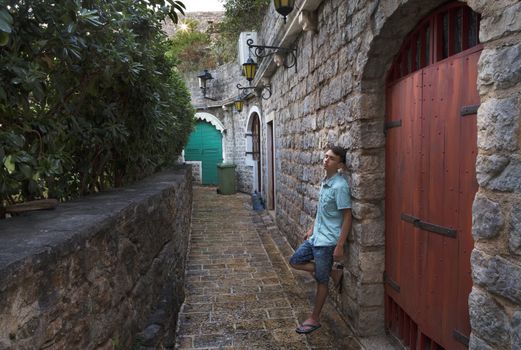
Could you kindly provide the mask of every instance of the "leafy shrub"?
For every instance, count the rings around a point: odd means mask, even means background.
[[[161,29],[161,23],[168,15],[175,20],[184,7],[179,1],[163,0],[65,0],[58,2],[49,0],[27,1],[11,0],[0,2],[0,199],[2,204],[38,198],[51,197],[65,200],[137,180],[173,163],[182,149],[192,129],[194,111],[191,106],[189,93],[174,66],[174,60],[166,56],[167,44],[165,36]]]

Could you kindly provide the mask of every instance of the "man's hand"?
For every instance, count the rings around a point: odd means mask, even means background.
[[[304,242],[305,241],[307,240],[311,237],[313,230],[313,225],[305,234],[303,237]]]
[[[344,252],[343,245],[336,245],[335,250],[334,248],[333,258],[335,262],[341,261],[344,257]]]

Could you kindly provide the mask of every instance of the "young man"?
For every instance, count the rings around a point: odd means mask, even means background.
[[[304,241],[295,252],[290,261],[290,265],[295,269],[307,271],[314,274],[317,284],[314,309],[311,314],[295,331],[301,334],[308,334],[321,327],[319,317],[328,294],[328,282],[332,269],[333,262],[341,260],[343,256],[343,248],[351,226],[351,202],[349,184],[337,171],[345,167],[345,149],[334,145],[326,152],[323,162],[323,166],[326,174],[321,183],[317,213],[314,223],[304,236]],[[335,285],[340,285],[343,274],[342,270],[335,270],[332,275]]]

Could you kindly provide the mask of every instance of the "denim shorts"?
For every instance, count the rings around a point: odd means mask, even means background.
[[[288,262],[293,265],[299,265],[314,261],[315,265],[315,278],[318,283],[327,284],[332,269],[333,257],[335,246],[314,246],[306,239],[298,248]]]

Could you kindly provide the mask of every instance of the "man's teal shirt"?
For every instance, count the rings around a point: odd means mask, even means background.
[[[337,244],[340,234],[340,230],[343,223],[343,213],[342,209],[346,209],[351,208],[350,188],[345,178],[339,172],[330,178],[322,181],[319,196],[319,201],[312,235],[309,241],[315,246],[333,246]]]

